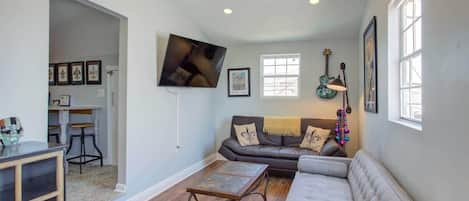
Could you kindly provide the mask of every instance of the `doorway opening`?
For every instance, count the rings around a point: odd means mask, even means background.
[[[125,17],[86,1],[74,0],[50,0],[49,101],[49,123],[48,142],[53,143],[61,143],[67,145],[66,182],[67,200],[111,200],[117,198],[125,192],[125,169],[126,131],[125,104],[127,21]]]

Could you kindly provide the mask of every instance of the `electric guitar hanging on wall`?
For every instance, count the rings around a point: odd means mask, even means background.
[[[325,57],[326,62],[325,63],[325,74],[320,77],[320,84],[316,90],[316,93],[320,98],[325,99],[331,99],[337,96],[337,91],[327,88],[327,85],[329,81],[334,79],[334,77],[329,77],[329,58],[332,53],[332,51],[331,50],[326,48],[323,52],[323,54]]]

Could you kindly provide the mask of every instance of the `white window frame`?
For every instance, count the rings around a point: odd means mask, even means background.
[[[409,121],[414,123],[421,124],[422,120],[411,118],[410,111],[409,111],[410,117],[404,117],[402,109],[402,99],[401,95],[404,90],[409,90],[409,110],[411,105],[413,105],[410,100],[412,96],[411,94],[411,90],[420,88],[422,92],[422,88],[423,83],[419,86],[412,86],[411,81],[412,83],[412,68],[410,65],[408,70],[409,82],[409,86],[403,87],[401,86],[402,80],[401,74],[402,70],[402,64],[406,62],[412,63],[412,59],[420,56],[422,59],[422,47],[415,51],[416,45],[416,23],[420,20],[422,20],[422,15],[416,18],[406,27],[403,26],[403,10],[402,8],[405,3],[412,0],[401,0],[397,9],[398,14],[399,12],[399,21],[398,25],[399,35],[399,66],[398,64],[399,72],[399,84],[398,82],[399,90],[399,118],[402,120]],[[413,36],[413,52],[406,56],[404,50],[405,49],[403,40],[405,33],[410,29],[414,29],[412,30]],[[413,7],[413,13],[415,14],[417,8]]]
[[[284,54],[264,54],[260,56],[260,60],[259,64],[260,68],[260,85],[259,83],[260,89],[260,97],[264,99],[298,99],[300,96],[301,90],[301,64],[302,66],[301,59],[301,54],[299,53],[286,53]],[[264,60],[265,58],[280,57],[291,57],[293,56],[298,57],[299,61],[299,71],[298,75],[294,75],[270,76],[264,76]],[[264,78],[266,77],[297,77],[298,79],[297,88],[297,92],[296,96],[264,96]]]
[[[401,6],[407,0],[391,0],[388,5],[388,39],[387,43],[388,53],[388,87],[388,118],[390,122],[398,124],[407,127],[416,131],[416,134],[422,133],[422,121],[414,121],[411,119],[405,118],[401,118],[401,59],[410,58],[419,54],[422,54],[423,47],[417,52],[415,52],[406,57],[401,56],[404,50],[402,47],[403,43],[402,42],[403,38],[401,34],[401,22]],[[424,22],[424,17],[419,18]],[[424,87],[424,83],[422,83],[422,90]],[[410,27],[417,21],[415,20]],[[422,62],[422,64],[422,70],[424,67]],[[423,96],[422,98],[422,106],[423,104]],[[421,110],[424,110],[423,105]]]

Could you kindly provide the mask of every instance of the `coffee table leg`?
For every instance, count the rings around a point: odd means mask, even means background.
[[[196,195],[197,194],[191,193],[188,199],[188,201],[191,201],[192,197],[197,201],[199,201]]]
[[[269,177],[268,171],[267,173],[266,171],[265,180],[264,192],[262,196],[264,200],[265,201],[267,201],[267,194],[268,186],[270,179],[270,175]]]

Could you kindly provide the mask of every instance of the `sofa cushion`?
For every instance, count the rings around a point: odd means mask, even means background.
[[[236,139],[230,138],[224,141],[223,145],[228,147],[234,152],[241,155],[251,156],[264,157],[278,158],[289,159],[297,160],[301,155],[318,155],[320,154],[311,150],[294,147],[271,146],[263,145],[241,146]]]
[[[348,183],[346,179],[339,178],[320,175],[316,174],[312,174],[297,172],[295,178],[288,194],[287,201],[353,201],[351,191]]]
[[[238,125],[233,125],[235,129],[237,138],[241,146],[255,145],[259,145],[260,144],[258,139],[257,134],[256,128],[254,123],[250,123],[252,124]]]
[[[282,145],[282,137],[280,136],[274,136],[266,134],[263,131],[263,117],[258,117],[238,116],[233,116],[232,120],[231,129],[231,136],[235,138],[236,138],[236,133],[234,127],[234,125],[238,125],[254,123],[256,128],[258,140],[261,145],[271,145],[278,146]]]
[[[354,200],[361,201],[373,201],[377,200],[382,201],[411,201],[411,199],[387,170],[377,161],[364,151],[359,151],[355,156],[350,165],[349,169],[348,178],[351,188]]]

